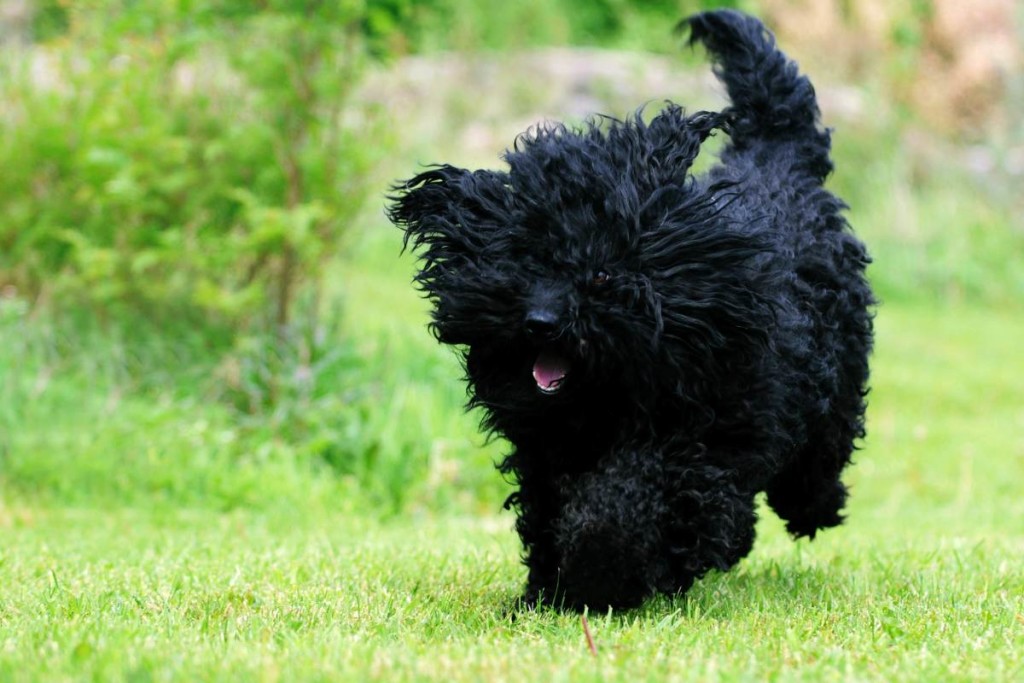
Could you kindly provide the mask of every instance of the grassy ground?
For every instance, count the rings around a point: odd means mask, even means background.
[[[1024,334],[1019,316],[990,311],[888,307],[881,312],[869,441],[851,475],[854,491],[848,524],[809,543],[792,544],[770,512],[765,513],[756,550],[735,572],[709,577],[684,598],[660,599],[633,613],[588,616],[598,654],[591,655],[578,617],[549,612],[508,615],[523,578],[509,516],[410,513],[390,522],[375,521],[339,499],[337,509],[314,505],[216,512],[208,509],[41,505],[21,497],[0,508],[0,680],[769,680],[1019,680],[1024,674],[1024,501],[1018,491],[1024,476],[1024,360],[1016,343]]]
[[[509,616],[507,610],[519,583],[513,544],[503,522],[447,520],[413,525],[373,527],[338,518],[288,525],[259,516],[235,515],[218,518],[181,514],[158,518],[142,513],[97,514],[65,511],[37,516],[29,528],[4,529],[1,677],[5,680],[646,680],[808,679],[813,680],[1020,680],[1021,543],[1010,536],[894,533],[882,538],[864,522],[809,547],[794,547],[769,523],[756,554],[734,573],[709,577],[683,599],[657,599],[636,613],[588,616],[598,654],[589,652],[579,617],[547,611]]]

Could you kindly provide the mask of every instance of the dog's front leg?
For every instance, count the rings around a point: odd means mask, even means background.
[[[563,506],[554,525],[554,538],[559,557],[557,604],[579,610],[585,605],[593,609],[626,608],[638,605],[664,582],[668,569],[662,549],[661,530],[670,513],[663,489],[663,467],[661,453],[631,447],[604,457],[597,469],[576,477],[563,488]]]
[[[506,503],[506,508],[514,508],[517,514],[516,528],[523,545],[523,560],[528,570],[527,584],[522,600],[524,606],[533,607],[540,603],[552,603],[557,591],[559,555],[556,549],[553,523],[559,511],[561,496],[554,477],[546,466],[536,466],[545,460],[524,457],[520,451],[509,460],[516,465],[514,471],[519,481],[519,488]],[[528,466],[522,463],[531,463],[535,466]]]
[[[578,609],[587,604],[591,609],[634,606],[656,591],[681,594],[710,568],[727,569],[748,553],[753,543],[754,523],[753,494],[739,485],[733,472],[709,463],[705,456],[653,447],[648,449],[632,447],[607,456],[596,470],[580,477],[568,488],[565,505],[555,525],[555,545],[559,554],[558,602]]]

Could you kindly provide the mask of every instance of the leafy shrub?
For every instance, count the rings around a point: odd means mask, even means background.
[[[197,321],[235,331],[287,326],[292,321],[295,300],[306,287],[316,290],[324,262],[336,252],[366,192],[367,169],[383,143],[373,112],[352,102],[351,95],[365,62],[360,3],[314,3],[280,0],[264,3],[213,3],[200,10],[187,3],[108,1],[66,6],[66,34],[3,65],[0,159],[6,178],[0,189],[0,282],[15,286],[26,298],[88,305],[106,313],[127,307],[167,321]]]
[[[40,367],[79,368],[93,358],[119,375],[109,389],[112,396],[127,392],[143,402],[170,397],[169,419],[154,426],[124,413],[131,401],[117,402],[119,414],[92,420],[96,438],[137,423],[167,438],[159,466],[132,451],[132,472],[108,478],[117,491],[153,491],[167,476],[178,488],[196,485],[186,476],[175,480],[175,458],[205,473],[214,461],[227,470],[272,451],[275,461],[330,468],[351,479],[361,461],[378,449],[371,433],[350,426],[365,412],[366,379],[358,375],[358,362],[322,298],[323,268],[341,251],[350,225],[369,193],[372,163],[390,144],[377,112],[352,97],[369,57],[365,3],[276,0],[261,3],[136,0],[99,0],[88,3],[41,2],[40,44],[0,62],[0,216],[0,302],[28,302],[60,323],[53,357]],[[85,471],[86,464],[54,465],[92,451],[85,447],[40,449],[17,441],[10,451],[7,474],[31,482],[46,472]],[[178,453],[177,424],[199,412],[219,421],[231,443],[186,446],[194,453]],[[93,466],[98,482],[125,463],[103,458]],[[15,339],[31,327],[23,316],[8,333]],[[0,426],[24,423],[23,415],[11,413]],[[196,399],[217,398],[217,405],[197,407]],[[98,392],[107,383],[88,380]]]

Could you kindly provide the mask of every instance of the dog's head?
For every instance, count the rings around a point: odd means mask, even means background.
[[[598,392],[612,387],[638,395],[660,384],[683,362],[701,363],[701,357],[723,343],[724,330],[746,304],[750,287],[735,288],[733,271],[743,268],[759,251],[745,226],[723,216],[736,191],[734,183],[711,184],[695,180],[689,170],[704,140],[724,124],[723,116],[706,112],[688,116],[673,104],[647,124],[640,119],[591,121],[579,130],[558,126],[541,127],[522,135],[505,157],[510,171],[470,171],[449,166],[436,166],[397,186],[389,211],[390,219],[405,230],[405,242],[422,257],[417,282],[434,304],[432,329],[439,341],[466,348],[469,374],[479,397],[484,384],[495,398],[482,397],[481,403],[509,403],[511,395],[538,406],[558,395]]]

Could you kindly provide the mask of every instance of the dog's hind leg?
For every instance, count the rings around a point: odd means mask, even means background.
[[[807,438],[793,459],[770,481],[766,489],[768,503],[787,524],[788,531],[795,537],[814,537],[817,530],[840,525],[844,519],[842,513],[848,490],[839,478],[850,461],[856,442],[864,437],[867,384],[869,375],[868,359],[872,346],[871,294],[863,279],[864,253],[840,232],[819,236],[818,245],[825,244],[828,237],[835,244],[838,264],[832,267],[816,266],[810,254],[805,254],[806,263],[801,270],[805,279],[812,284],[805,288],[810,309],[819,312],[813,357],[819,362],[815,387],[822,392],[824,404],[819,413],[806,416]]]
[[[793,536],[814,538],[817,530],[837,526],[845,519],[841,513],[847,498],[847,489],[840,478],[843,470],[850,463],[856,440],[864,436],[863,416],[864,410],[863,392],[859,389],[867,375],[864,369],[862,378],[853,386],[847,386],[844,397],[833,400],[831,412],[814,421],[809,427],[809,437],[804,447],[769,483],[766,489],[768,505],[786,522],[787,529]]]
[[[785,521],[787,529],[792,536],[814,538],[818,530],[840,525],[844,518],[841,512],[847,497],[847,489],[839,478],[843,456],[841,446],[837,444],[817,443],[804,450],[785,468],[774,477],[767,488],[767,501],[776,514]]]

